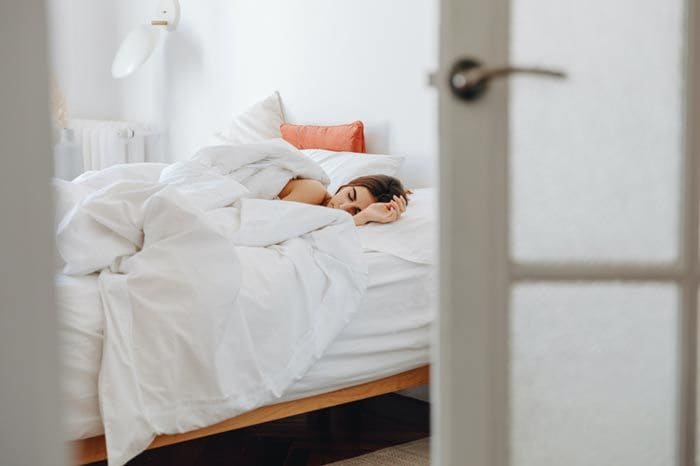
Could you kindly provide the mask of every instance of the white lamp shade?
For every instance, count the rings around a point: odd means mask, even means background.
[[[159,37],[159,29],[152,26],[146,25],[142,25],[130,32],[121,44],[112,63],[111,71],[113,78],[123,78],[131,74],[149,59],[157,44]]]

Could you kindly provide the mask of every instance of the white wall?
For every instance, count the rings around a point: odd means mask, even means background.
[[[122,86],[111,78],[110,69],[113,54],[118,45],[115,17],[118,1],[70,0],[47,0],[47,21],[49,29],[50,69],[53,79],[60,87],[65,97],[69,112],[75,117],[105,119],[116,118],[121,114]]]
[[[104,78],[119,41],[132,28],[150,19],[157,3],[130,0],[91,2],[84,0],[50,0],[55,4],[72,4],[72,21],[64,20],[59,26],[72,25],[70,31],[57,31],[59,55],[71,48],[71,59],[55,59],[61,70],[69,60],[72,71],[60,73],[67,81],[69,103],[77,116],[99,116],[106,112],[114,112],[113,118],[136,119],[156,124],[168,130],[167,151],[173,160],[186,158],[207,141],[213,130],[225,124],[232,115],[274,90],[280,90],[288,120],[294,123],[325,124],[345,123],[360,118],[366,125],[369,151],[406,155],[404,180],[414,188],[431,183],[437,156],[436,97],[427,84],[427,75],[437,64],[437,0],[211,0],[207,1],[181,0],[182,21],[177,31],[166,36],[155,56],[136,74],[120,82]]]

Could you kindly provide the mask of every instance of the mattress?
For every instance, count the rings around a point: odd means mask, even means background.
[[[278,401],[283,401],[305,397],[390,376],[428,363],[431,325],[436,314],[434,268],[427,264],[412,262],[384,252],[365,251],[369,271],[369,285],[360,308],[326,352]],[[96,276],[83,276],[77,277],[58,275],[56,279],[57,310],[61,315],[61,341],[63,368],[62,385],[65,425],[70,440],[103,434],[97,398],[97,384],[100,362],[103,323]]]

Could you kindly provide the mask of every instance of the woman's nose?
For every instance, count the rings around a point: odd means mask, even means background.
[[[341,209],[346,211],[347,212],[352,213],[352,211],[354,207],[351,203],[343,203],[338,207]]]

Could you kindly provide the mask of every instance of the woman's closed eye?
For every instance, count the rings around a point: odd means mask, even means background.
[[[355,202],[357,198],[357,194],[356,189],[355,187],[350,187],[352,188],[347,191],[347,197],[349,202]],[[355,215],[361,211],[362,210],[357,207],[353,207],[348,210],[351,215]]]

